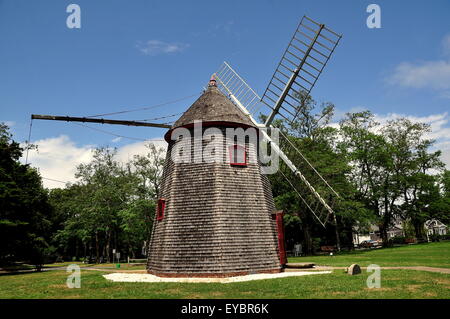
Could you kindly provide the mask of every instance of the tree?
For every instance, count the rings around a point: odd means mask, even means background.
[[[429,125],[422,123],[414,123],[405,118],[393,120],[382,126],[374,120],[374,115],[368,111],[347,114],[345,119],[341,121],[340,125],[342,140],[340,144],[341,149],[346,152],[353,169],[352,178],[357,188],[360,198],[374,214],[377,220],[384,245],[388,245],[387,231],[397,217],[410,220],[416,230],[416,236],[420,238],[423,224],[430,212],[429,204],[436,199],[437,191],[434,177],[428,174],[431,169],[440,170],[443,165],[439,158],[440,151],[430,153],[429,149],[434,142],[423,137],[430,131]]]
[[[358,198],[365,203],[368,208],[373,212],[379,227],[384,246],[387,244],[387,232],[393,218],[395,203],[399,195],[399,189],[395,185],[393,176],[394,164],[391,155],[394,151],[393,147],[388,142],[385,137],[375,132],[375,130],[379,124],[374,119],[374,115],[369,111],[347,114],[345,119],[340,122],[340,129],[342,137],[340,144],[342,151],[346,153],[349,160],[353,167],[351,179],[353,180],[358,192]]]
[[[55,243],[58,247],[59,253],[65,256],[94,256],[98,263],[103,256],[110,261],[113,248],[133,258],[141,254],[144,243],[150,236],[155,209],[155,201],[159,187],[164,159],[162,157],[163,151],[152,144],[147,144],[148,154],[135,156],[132,161],[123,164],[116,161],[116,150],[104,147],[94,150],[93,160],[89,163],[80,165],[77,169],[78,182],[62,190],[52,190],[51,199],[56,211],[56,216],[60,216],[60,226],[53,238]]]
[[[328,221],[326,230],[322,229],[313,214],[319,214],[321,206],[305,185],[297,177],[291,176],[291,170],[284,165],[279,168],[280,173],[269,177],[271,181],[274,196],[277,208],[286,210],[285,221],[287,232],[302,234],[302,238],[296,235],[291,241],[303,240],[304,250],[308,255],[314,252],[314,236],[321,235],[325,244],[335,243],[339,249],[341,245],[341,240],[352,248],[351,228],[357,219],[362,219],[362,215],[367,213],[362,205],[354,199],[355,189],[347,179],[350,167],[345,155],[341,152],[336,143],[338,130],[329,126],[334,110],[334,105],[330,103],[323,103],[319,106],[309,95],[306,99],[300,92],[299,94],[303,102],[298,119],[292,122],[277,119],[273,125],[279,128],[282,133],[280,145],[284,152],[321,195],[332,207],[335,213]],[[340,201],[328,200],[336,197],[328,186],[310,166],[308,162],[313,163],[315,168],[321,175],[340,195]],[[288,176],[298,191],[293,190],[290,184],[285,180],[284,176]],[[299,193],[304,198],[308,205],[300,198]]]
[[[403,202],[400,213],[404,220],[408,219],[414,227],[416,238],[421,239],[424,237],[423,230],[423,224],[430,216],[430,204],[439,198],[439,191],[436,182],[436,177],[428,174],[430,169],[441,170],[444,165],[439,158],[441,151],[429,152],[429,148],[433,145],[433,141],[423,137],[431,131],[430,126],[424,123],[414,123],[408,119],[404,118],[399,119],[390,121],[383,128],[382,133],[391,145],[393,150],[391,155],[393,163],[395,186],[401,191]]]
[[[40,270],[47,254],[51,248],[48,244],[52,210],[48,201],[48,193],[43,187],[39,173],[28,165],[21,164],[19,160],[22,155],[23,150],[17,142],[13,141],[9,129],[5,124],[1,123],[0,128],[0,243],[0,263],[20,261],[28,261],[35,265],[37,270]]]
[[[156,147],[154,143],[149,143],[145,145],[148,149],[148,153],[144,155],[135,155],[132,164],[138,177],[139,183],[138,192],[141,198],[148,199],[150,198],[155,199],[159,191],[159,185],[161,181],[163,169],[164,161],[164,149]]]
[[[430,203],[429,209],[430,211],[430,218],[434,218],[438,219],[446,225],[450,226],[450,170],[444,170],[440,175],[436,177],[437,181],[437,187],[439,194],[439,198],[436,200]],[[434,192],[434,198],[436,198],[436,194]]]

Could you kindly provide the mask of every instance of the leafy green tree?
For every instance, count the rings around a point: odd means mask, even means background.
[[[424,138],[431,130],[429,124],[421,123],[415,123],[405,118],[401,118],[390,121],[384,127],[382,131],[383,135],[391,146],[391,155],[393,166],[393,189],[397,190],[403,195],[398,195],[403,201],[403,205],[399,205],[400,209],[399,215],[404,219],[409,220],[414,227],[415,231],[415,237],[422,240],[425,236],[423,229],[424,222],[429,219],[432,213],[432,208],[431,204],[440,198],[439,190],[436,176],[430,174],[430,170],[438,171],[443,169],[444,165],[440,159],[441,151],[432,152],[428,151],[435,141]]]
[[[48,243],[51,224],[52,209],[48,202],[48,193],[43,187],[39,173],[28,165],[21,164],[19,160],[22,155],[23,150],[18,143],[13,140],[8,127],[1,122],[0,127],[0,243],[0,263],[20,261],[26,261],[36,265],[37,270],[40,270],[47,254],[51,249]]]
[[[432,202],[429,207],[431,218],[435,218],[438,219],[446,225],[450,226],[450,170],[444,170],[441,175],[437,177],[437,183],[439,191],[439,195],[440,195],[439,199]]]
[[[394,162],[391,155],[395,150],[382,134],[377,134],[375,130],[379,124],[374,120],[374,116],[369,110],[364,112],[350,113],[340,122],[340,129],[342,140],[340,143],[340,147],[343,153],[345,153],[350,163],[352,163],[352,170],[351,179],[355,185],[358,193],[357,197],[373,212],[380,229],[381,236],[383,240],[383,244],[387,245],[387,232],[389,227],[393,221],[395,210],[395,203],[399,196],[399,190],[395,180],[394,169]]]
[[[388,245],[387,231],[394,221],[399,217],[410,220],[415,229],[417,238],[422,237],[423,222],[430,216],[430,204],[438,198],[439,193],[433,176],[429,175],[430,170],[441,170],[443,165],[439,158],[441,151],[433,152],[428,151],[434,142],[425,138],[426,134],[430,131],[429,125],[422,123],[414,123],[405,118],[396,119],[382,126],[374,120],[374,115],[368,111],[363,112],[351,113],[339,124],[342,138],[340,145],[342,151],[346,153],[353,168],[351,179],[357,187],[360,198],[375,215],[384,245]]]
[[[148,154],[135,156],[132,161],[121,165],[116,159],[116,150],[104,147],[94,150],[93,161],[78,166],[76,175],[80,181],[61,190],[52,190],[51,195],[52,203],[60,219],[59,228],[55,233],[53,239],[58,248],[59,253],[64,256],[93,256],[98,263],[102,257],[112,261],[112,250],[115,249],[133,258],[141,254],[145,242],[150,236],[155,210],[155,201],[162,173],[163,157],[163,151],[152,144],[147,144]]]
[[[321,213],[327,214],[308,189],[298,178],[293,176],[289,168],[284,165],[280,166],[280,173],[269,177],[271,181],[274,196],[277,208],[282,209],[286,212],[285,221],[287,232],[298,234],[291,241],[302,241],[304,245],[304,250],[308,255],[314,252],[314,239],[319,233],[324,239],[323,244],[336,244],[339,250],[342,239],[348,246],[352,246],[351,229],[357,220],[362,220],[367,213],[363,205],[354,199],[355,189],[347,178],[350,172],[350,167],[346,157],[337,146],[338,130],[329,125],[334,112],[334,105],[330,103],[323,103],[319,105],[309,96],[305,99],[303,94],[299,94],[303,102],[302,106],[299,110],[300,115],[297,120],[290,122],[278,119],[272,124],[280,129],[282,133],[280,145],[285,153],[325,200],[330,204],[335,212],[335,215],[329,217],[326,231],[320,226],[315,216]],[[340,200],[332,200],[336,197],[329,188],[310,166],[310,162],[320,174],[335,190],[340,196]],[[285,176],[290,180],[296,190],[285,180]],[[305,198],[304,202],[300,197]]]

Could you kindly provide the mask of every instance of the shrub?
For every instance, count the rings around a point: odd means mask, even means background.
[[[406,238],[403,236],[396,236],[390,239],[391,242],[392,240],[392,244],[405,244],[405,242]]]
[[[430,240],[433,242],[439,242],[441,238],[440,238],[441,236],[437,234],[433,234],[429,236]]]
[[[313,247],[313,251],[315,252],[319,250],[320,248],[321,243],[321,239],[319,238],[313,238],[312,243]]]

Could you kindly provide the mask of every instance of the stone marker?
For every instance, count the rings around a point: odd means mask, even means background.
[[[350,275],[356,275],[361,273],[361,269],[359,265],[357,264],[353,264],[347,269],[347,273]]]

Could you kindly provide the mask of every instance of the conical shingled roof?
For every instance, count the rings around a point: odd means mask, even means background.
[[[209,86],[208,88],[191,106],[173,125],[171,129],[187,125],[193,124],[195,120],[206,122],[228,122],[242,124],[246,126],[254,126],[250,119],[235,105],[225,96],[222,93],[216,86]]]

